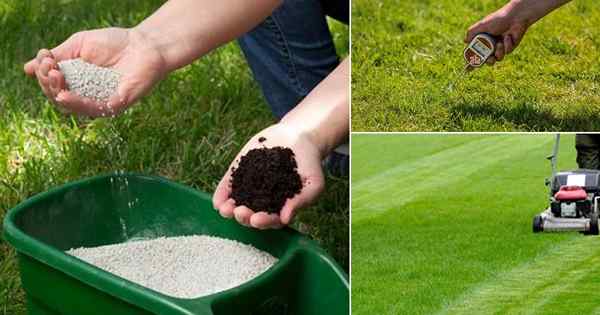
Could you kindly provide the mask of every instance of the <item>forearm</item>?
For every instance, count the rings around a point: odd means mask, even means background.
[[[257,1],[235,0],[212,1],[208,0],[173,0],[167,2],[152,15],[132,29],[138,33],[146,39],[161,53],[168,71],[183,67],[217,47],[238,37],[250,30],[270,15],[275,8],[279,5],[281,0],[261,0]]]
[[[511,0],[506,6],[507,10],[514,18],[527,25],[531,25],[554,10],[571,1],[572,0]]]
[[[328,76],[295,108],[283,117],[281,123],[291,127],[307,135],[317,146],[323,158],[328,154],[336,147],[348,139],[349,120],[349,83],[350,71],[349,58],[347,58]]]

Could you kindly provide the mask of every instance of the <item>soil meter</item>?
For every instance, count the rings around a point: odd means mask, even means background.
[[[485,64],[489,57],[493,55],[495,51],[496,45],[496,39],[489,34],[485,33],[479,33],[474,37],[465,49],[463,54],[467,63],[464,69],[469,70],[480,67]]]

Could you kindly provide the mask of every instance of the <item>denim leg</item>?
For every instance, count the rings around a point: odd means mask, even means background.
[[[327,23],[324,10],[319,0],[284,0],[282,4],[263,22],[238,40],[255,78],[261,87],[263,94],[276,117],[281,118],[301,101],[315,86],[337,67],[339,61]]]
[[[249,64],[255,78],[258,82],[265,98],[275,116],[280,119],[300,102],[312,89],[335,69],[340,63],[326,19],[326,13],[341,21],[349,12],[348,1],[334,1],[325,6],[322,5],[323,0],[284,0],[282,4],[263,22],[238,40],[240,46]],[[322,163],[333,175],[342,176],[349,174],[349,155],[333,152]]]

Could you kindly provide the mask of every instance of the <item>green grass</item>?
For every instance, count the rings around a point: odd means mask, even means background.
[[[547,191],[543,182],[550,172],[550,165],[544,159],[552,151],[553,135],[390,135],[353,135],[352,196],[352,311],[356,314],[600,314],[600,276],[596,267],[600,264],[599,237],[585,237],[576,233],[558,234],[533,234],[531,230],[532,217],[547,207]],[[564,135],[559,155],[559,169],[576,168],[573,135]]]
[[[32,195],[72,180],[103,173],[121,170],[160,175],[211,193],[235,155],[248,138],[274,121],[236,44],[230,44],[172,75],[157,86],[152,93],[125,114],[115,119],[86,120],[63,116],[46,101],[35,81],[25,77],[22,70],[24,62],[33,57],[39,48],[55,46],[75,31],[113,25],[126,27],[134,25],[159,7],[162,1],[35,1],[0,0],[0,162],[0,220],[8,209]],[[348,270],[348,179],[328,177],[328,190],[316,205],[299,213],[297,227],[316,239]],[[20,285],[14,250],[0,237],[0,314],[21,314],[25,312],[23,292]],[[348,32],[346,27],[332,22],[335,40],[341,54],[347,54]]]
[[[479,19],[503,5],[507,0],[477,0],[379,1],[357,0],[352,2],[352,91],[352,127],[354,131],[507,131],[600,130],[600,56],[600,13],[595,0],[577,0],[554,12],[530,28],[520,46],[503,61],[492,67],[485,67],[463,76],[463,41],[467,28]]]

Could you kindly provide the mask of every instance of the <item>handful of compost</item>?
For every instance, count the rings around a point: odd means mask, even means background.
[[[235,202],[237,206],[244,205],[256,212],[263,211],[270,213],[279,213],[283,207],[287,199],[292,198],[302,190],[302,181],[297,169],[297,164],[294,153],[290,148],[277,146],[272,148],[263,147],[250,150],[245,155],[241,157],[237,168],[232,168],[231,181],[231,192],[230,196]],[[262,142],[267,139],[261,138],[258,140]]]

